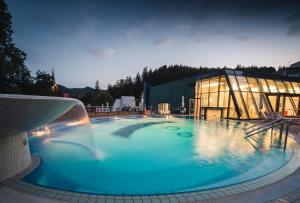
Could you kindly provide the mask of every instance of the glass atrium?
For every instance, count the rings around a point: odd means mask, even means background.
[[[254,76],[245,76],[242,71],[229,70],[225,70],[225,74],[207,78],[204,78],[196,81],[195,90],[195,110],[194,112],[195,116],[207,118],[213,116],[225,118],[240,119],[259,119],[263,118],[263,112],[280,112],[286,116],[299,116],[300,114],[299,104],[300,92],[300,82],[288,80],[276,77],[271,77],[266,78]]]

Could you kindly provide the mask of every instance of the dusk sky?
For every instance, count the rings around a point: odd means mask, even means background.
[[[99,80],[101,88],[106,89],[108,83],[113,83],[118,79],[141,72],[144,67],[157,68],[162,65],[181,64],[193,66],[226,67],[234,67],[238,64],[246,65],[271,66],[285,66],[300,60],[300,1],[284,0],[253,0],[249,1],[235,0],[209,0],[171,1],[157,0],[147,1],[139,0],[99,1],[93,0],[50,0],[6,0],[9,10],[13,17],[14,41],[18,47],[27,53],[27,65],[34,74],[39,69],[49,72],[54,67],[57,83],[70,87],[94,86],[96,80]]]

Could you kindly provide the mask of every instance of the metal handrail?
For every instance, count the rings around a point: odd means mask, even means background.
[[[260,124],[270,120],[271,119],[265,119],[263,120],[258,122],[247,128],[244,128],[245,132],[246,131]]]
[[[259,129],[267,126],[275,123],[284,119],[281,118],[279,119],[277,119],[271,122],[264,124],[266,125],[259,126],[259,128],[256,128],[250,131],[244,133],[248,134],[257,130],[259,130]]]
[[[266,128],[264,128],[261,130],[255,132],[251,134],[251,133],[246,135],[245,138],[247,138],[259,133],[270,129],[279,125],[281,125],[287,122],[290,122],[290,120],[282,120],[282,121],[274,125],[270,126]]]

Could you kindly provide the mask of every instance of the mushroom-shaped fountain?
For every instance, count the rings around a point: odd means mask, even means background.
[[[79,102],[78,100],[70,98],[49,97],[39,96],[14,95],[0,94],[0,181],[7,179],[19,173],[28,167],[31,163],[31,158],[28,145],[27,132],[44,125],[54,120],[72,108],[75,104]]]

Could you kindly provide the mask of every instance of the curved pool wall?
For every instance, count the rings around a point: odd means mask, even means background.
[[[0,181],[4,180],[11,177],[20,172],[29,166],[31,162],[30,152],[28,146],[27,132],[31,130],[39,127],[54,120],[69,110],[78,102],[78,100],[69,98],[50,97],[21,95],[0,94]]]
[[[253,139],[247,140],[243,137],[243,127],[247,124],[236,121],[223,120],[219,122],[169,117],[151,117],[132,116],[126,117],[97,118],[90,121],[96,148],[96,157],[90,141],[86,135],[87,130],[77,126],[68,127],[66,123],[56,124],[53,135],[42,137],[30,137],[31,148],[33,153],[40,156],[43,160],[41,165],[34,171],[22,179],[31,183],[56,189],[77,192],[112,195],[143,195],[164,194],[186,192],[208,190],[230,186],[262,178],[278,171],[290,163],[295,155],[299,156],[299,145],[295,143],[293,139],[289,139],[288,148],[284,151],[276,146],[276,140],[271,142],[269,132],[261,134]],[[279,132],[275,131],[274,139]]]

